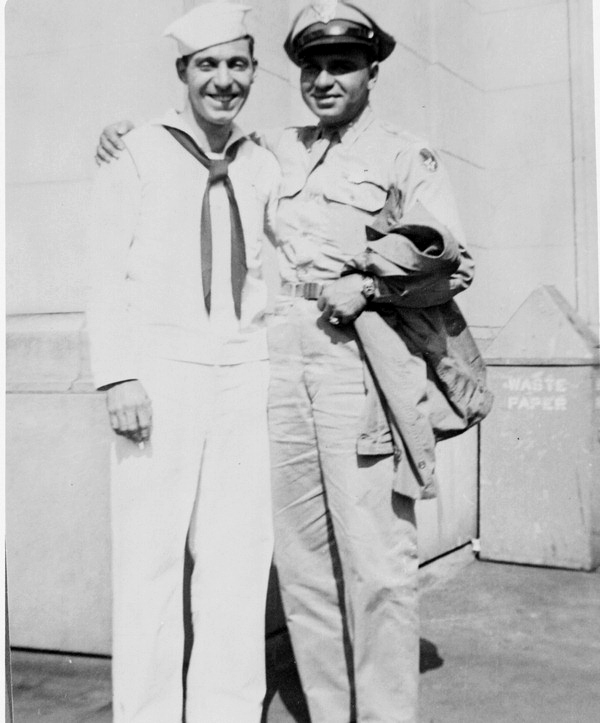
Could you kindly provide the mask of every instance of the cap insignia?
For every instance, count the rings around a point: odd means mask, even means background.
[[[330,22],[335,17],[337,8],[337,0],[315,0],[311,6],[319,18],[320,22],[326,23]]]
[[[428,171],[433,172],[437,170],[438,166],[438,162],[434,155],[430,150],[426,148],[422,148],[419,153],[422,160],[423,164]]]

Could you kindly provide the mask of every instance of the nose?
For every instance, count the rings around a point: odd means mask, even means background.
[[[227,88],[231,85],[232,81],[230,70],[226,62],[222,62],[218,65],[215,80],[215,84],[220,88]]]
[[[319,73],[315,79],[314,83],[315,87],[322,88],[326,88],[331,86],[334,81],[333,77],[326,69],[322,69]]]

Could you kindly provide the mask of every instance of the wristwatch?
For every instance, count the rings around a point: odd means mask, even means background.
[[[375,282],[374,278],[370,276],[363,277],[363,282],[361,292],[367,301],[369,301],[373,299],[376,293],[376,289]]]

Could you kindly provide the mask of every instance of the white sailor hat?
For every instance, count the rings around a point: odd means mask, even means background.
[[[169,25],[164,32],[165,36],[172,37],[177,41],[180,55],[186,56],[212,46],[236,40],[245,37],[249,34],[244,22],[246,13],[252,8],[239,4],[226,2],[222,0],[217,0],[199,5]]]
[[[304,8],[295,19],[284,44],[284,48],[289,57],[295,64],[300,65],[303,54],[310,49],[323,46],[358,45],[369,49],[375,60],[384,61],[392,52],[396,43],[393,37],[381,29],[370,16],[355,5],[345,0],[316,0]]]

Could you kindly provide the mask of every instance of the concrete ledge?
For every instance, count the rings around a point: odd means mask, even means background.
[[[102,654],[110,653],[110,619],[111,605],[109,494],[109,448],[112,435],[102,394],[41,393],[8,394],[6,402],[6,538],[11,644],[20,647]]]
[[[91,392],[93,388],[90,377],[87,344],[84,332],[84,315],[81,311],[72,313],[30,314],[9,316],[7,320],[6,377],[8,392]]]

